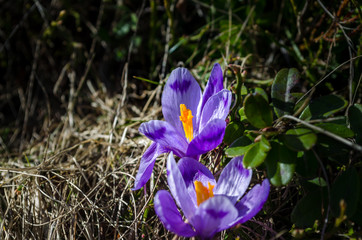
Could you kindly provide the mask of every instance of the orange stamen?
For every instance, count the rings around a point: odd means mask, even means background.
[[[193,127],[192,118],[193,118],[191,110],[186,108],[185,104],[180,104],[180,110],[181,114],[180,117],[180,121],[182,122],[186,138],[187,138],[189,142],[193,139]]]
[[[198,207],[201,203],[214,196],[213,191],[214,185],[211,185],[208,181],[208,187],[205,187],[202,183],[202,182],[195,180],[197,181],[194,181],[196,195],[197,201],[197,203]]]

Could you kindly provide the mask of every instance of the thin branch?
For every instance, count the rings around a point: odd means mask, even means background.
[[[35,9],[36,5],[35,2],[31,7],[24,15],[20,22],[18,23],[12,31],[9,36],[4,43],[0,48],[0,52],[4,51],[3,50],[8,44],[12,37],[13,37],[20,27],[24,22],[32,11]]]
[[[325,76],[319,81],[309,90],[296,102],[296,104],[303,100],[306,95],[307,95],[315,88],[319,85],[332,74],[346,64],[355,60],[362,57],[362,55],[358,55],[358,56],[351,58],[348,60],[344,62],[334,69],[329,73]]]
[[[322,8],[333,20],[338,26],[342,32],[347,42],[348,46],[348,50],[350,59],[354,58],[353,57],[353,51],[354,53],[356,52],[354,48],[352,40],[350,39],[344,30],[347,28],[343,26],[334,15],[329,12],[329,11],[323,4],[320,0],[317,0],[317,1]],[[347,116],[349,108],[351,106],[353,97],[353,86],[354,68],[353,63],[354,62],[350,61],[349,74],[348,84],[349,96],[349,106],[347,109],[346,114]]]
[[[321,128],[311,124],[307,122],[293,116],[289,115],[285,115],[280,118],[286,118],[297,122],[313,130],[323,134],[332,138],[352,148],[357,151],[362,152],[362,146],[359,145],[345,139],[337,135],[327,131]]]
[[[360,84],[362,79],[362,75],[361,73],[357,84],[357,85],[355,89],[355,91],[354,95],[352,99],[352,102],[355,102],[356,94],[357,96],[358,89],[360,86]]]
[[[22,128],[21,137],[20,148],[19,153],[21,153],[24,146],[24,140],[27,126],[29,118],[29,113],[33,95],[33,89],[38,62],[39,56],[39,52],[41,41],[38,39],[36,42],[35,50],[34,54],[34,58],[31,70],[30,78],[29,79],[29,83],[27,91],[27,98],[25,108],[25,113],[24,120]]]

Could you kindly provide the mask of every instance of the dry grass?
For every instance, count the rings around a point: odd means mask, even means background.
[[[149,142],[147,138],[139,136],[138,130],[139,122],[159,117],[160,107],[156,104],[143,109],[137,108],[135,104],[130,105],[126,102],[136,100],[137,96],[131,91],[136,85],[130,85],[130,89],[124,89],[123,94],[111,97],[101,90],[95,90],[91,83],[87,82],[87,96],[82,97],[88,101],[87,106],[76,106],[72,112],[68,111],[61,116],[59,122],[50,122],[45,118],[40,131],[33,131],[28,141],[22,143],[24,150],[18,153],[3,148],[2,161],[0,170],[1,176],[0,186],[1,222],[0,236],[4,239],[124,239],[153,238],[157,235],[160,239],[168,236],[155,216],[149,217],[145,216],[152,206],[152,190],[147,194],[132,191],[133,180],[141,157]],[[163,169],[163,161],[155,167],[155,176],[151,186],[156,186]],[[145,92],[146,96],[154,95],[155,91]],[[16,131],[12,134],[22,135]]]

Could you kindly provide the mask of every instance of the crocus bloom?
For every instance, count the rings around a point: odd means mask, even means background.
[[[162,112],[166,121],[154,120],[141,124],[139,131],[153,141],[153,142],[145,152],[141,160],[140,165],[133,190],[137,190],[144,186],[150,177],[154,166],[155,160],[160,154],[173,151],[174,154],[180,157],[190,157],[198,159],[200,155],[205,153],[215,148],[221,143],[224,136],[226,125],[225,119],[229,112],[231,101],[231,92],[223,88],[223,79],[222,70],[219,64],[215,64],[213,68],[208,82],[203,94],[201,94],[201,90],[199,85],[188,70],[184,68],[176,68],[171,74],[164,88],[162,99]]]
[[[167,169],[167,178],[169,187],[172,194],[165,190],[158,191],[154,200],[154,206],[156,213],[165,227],[168,230],[185,237],[199,236],[203,239],[208,239],[218,232],[239,224],[243,223],[255,216],[262,208],[268,197],[270,185],[266,178],[261,184],[255,185],[242,199],[241,197],[248,188],[252,174],[252,170],[243,168],[242,157],[233,158],[223,170],[217,182],[215,180],[211,172],[203,165],[199,162],[191,158],[185,157],[176,164],[172,153],[168,156]],[[175,203],[175,200],[188,221],[184,221]]]

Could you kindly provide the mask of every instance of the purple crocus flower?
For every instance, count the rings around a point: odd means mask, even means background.
[[[223,88],[223,79],[222,70],[219,64],[215,64],[213,68],[208,82],[203,94],[201,94],[200,86],[188,70],[184,68],[178,68],[173,70],[164,88],[162,99],[162,112],[166,121],[154,120],[141,124],[139,131],[153,141],[153,142],[145,152],[141,160],[140,165],[133,190],[139,189],[145,185],[150,178],[157,156],[163,153],[171,152],[180,157],[190,157],[196,159],[201,155],[215,148],[221,143],[224,136],[226,125],[225,119],[229,111],[232,97],[231,92]]]
[[[203,165],[199,162],[191,158],[185,157],[176,164],[172,153],[168,156],[167,169],[167,175],[168,183],[172,196],[167,190],[161,190],[157,192],[154,201],[154,206],[156,213],[164,225],[166,229],[184,237],[200,236],[203,239],[208,239],[218,232],[247,221],[256,215],[262,208],[268,197],[270,186],[269,182],[266,178],[261,184],[255,185],[242,199],[241,197],[248,188],[252,174],[252,170],[243,168],[242,157],[233,158],[223,170],[217,182],[215,180],[211,172]],[[175,200],[188,221],[184,221],[175,203]]]

